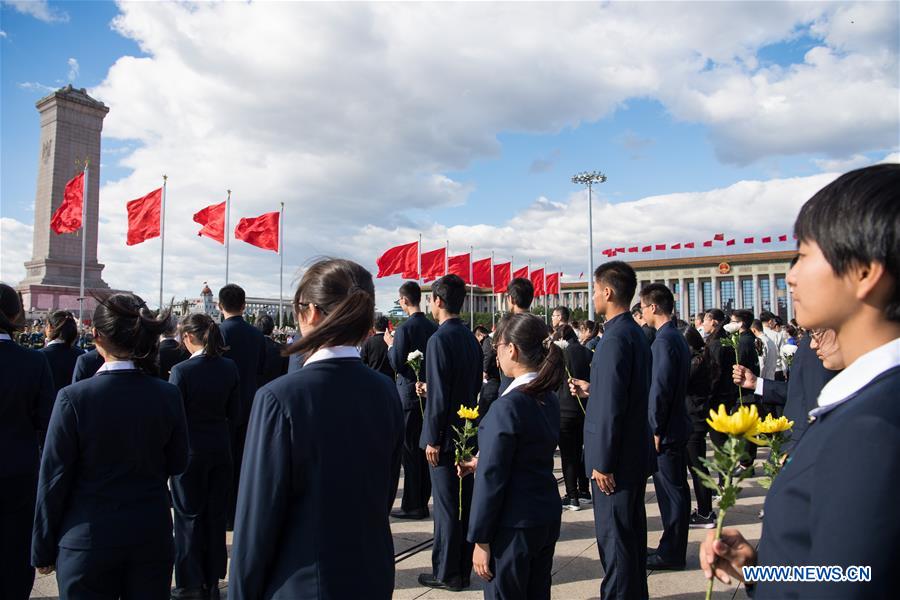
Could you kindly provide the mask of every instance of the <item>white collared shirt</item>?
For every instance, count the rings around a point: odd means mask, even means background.
[[[205,355],[205,348],[201,348],[195,352],[193,352],[189,358],[193,358]]]
[[[136,368],[134,362],[130,360],[119,360],[121,361],[104,362],[95,374],[95,375],[103,372],[123,370],[135,370]]]
[[[360,351],[354,346],[337,346],[335,347],[321,348],[315,352],[305,361],[304,366],[306,366],[322,360],[348,358],[360,358]]]
[[[57,338],[50,341],[46,344],[48,346],[56,344],[62,344],[66,343],[62,340]]]
[[[513,390],[518,387],[524,386],[532,381],[537,378],[537,372],[529,372],[515,378],[510,384],[508,388],[504,391],[503,395],[507,394]]]
[[[900,366],[900,338],[897,338],[861,356],[832,379],[824,386],[818,397],[818,407],[810,412],[810,416],[814,417],[826,412],[831,408],[849,399],[878,376],[894,367]]]
[[[12,341],[12,339],[10,335],[6,333],[0,333],[0,341]]]

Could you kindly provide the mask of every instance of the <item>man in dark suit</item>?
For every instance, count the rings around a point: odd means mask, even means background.
[[[759,353],[757,351],[757,340],[751,329],[753,318],[753,313],[745,309],[735,309],[731,315],[731,322],[740,325],[738,353],[739,364],[748,368],[758,377],[760,373]],[[746,452],[749,458],[741,462],[742,469],[753,469],[753,463],[757,454],[757,444],[747,444]],[[759,397],[751,393],[741,391],[741,401],[743,405],[748,405],[756,404],[760,414],[763,414]]]
[[[657,456],[657,471],[652,475],[664,529],[657,551],[648,556],[647,567],[654,570],[681,569],[685,567],[690,513],[690,494],[687,481],[686,445],[692,426],[686,411],[685,399],[690,370],[691,353],[685,338],[678,330],[673,319],[674,299],[672,292],[664,284],[654,283],[642,288],[640,295],[640,305],[645,322],[656,330],[656,335],[651,346],[652,370],[649,398],[649,420]]]
[[[225,343],[229,348],[223,356],[234,361],[239,370],[241,389],[241,406],[238,423],[228,423],[232,428],[232,452],[234,464],[234,477],[229,504],[228,519],[229,530],[233,528],[234,513],[239,485],[244,443],[253,399],[265,367],[266,353],[265,339],[262,333],[243,319],[246,299],[244,290],[236,284],[228,284],[219,291],[218,304],[224,318],[220,328]]]
[[[289,358],[282,355],[284,346],[273,339],[272,335],[274,330],[275,323],[273,318],[269,314],[264,314],[259,316],[255,324],[265,337],[265,364],[263,373],[258,382],[258,387],[261,387],[267,383],[287,373],[288,372]]]
[[[429,516],[427,505],[431,494],[431,480],[423,449],[418,446],[422,430],[424,399],[421,403],[416,391],[417,375],[407,363],[409,354],[415,351],[423,352],[422,369],[419,374],[422,381],[426,380],[425,368],[428,341],[437,329],[437,325],[426,317],[421,310],[421,290],[417,282],[407,281],[399,289],[399,305],[409,318],[400,325],[394,335],[388,330],[383,336],[388,348],[388,357],[391,365],[397,374],[396,383],[404,411],[405,432],[402,459],[404,474],[403,493],[400,510],[391,511],[391,517],[408,519],[423,519]]]
[[[434,501],[434,542],[432,556],[432,573],[419,575],[419,583],[428,587],[457,591],[468,587],[471,573],[473,545],[466,540],[473,485],[472,477],[458,478],[454,458],[454,426],[461,428],[464,423],[457,413],[461,406],[475,408],[482,381],[482,351],[476,339],[459,317],[466,295],[466,285],[460,277],[451,274],[438,279],[432,286],[431,313],[441,326],[429,340],[427,347],[427,401],[420,444],[431,467],[432,490]],[[462,509],[460,514],[460,489]]]
[[[646,337],[631,315],[628,303],[634,295],[637,282],[634,270],[623,261],[610,261],[597,268],[594,274],[594,303],[596,312],[606,317],[605,332],[594,354],[589,383],[574,379],[570,390],[582,396],[589,395],[584,428],[585,464],[586,474],[592,479],[593,505],[598,548],[605,574],[599,594],[604,598],[647,598],[646,561],[647,526],[644,500],[647,476],[653,471],[653,442],[648,421],[648,400],[651,372],[651,351]]]
[[[174,317],[171,317],[166,330],[161,337],[158,350],[159,376],[163,380],[168,381],[171,370],[175,365],[189,358],[190,354],[176,338],[177,325]]]
[[[363,343],[360,354],[362,362],[374,370],[383,374],[393,381],[395,378],[395,370],[393,369],[388,357],[388,346],[384,339],[387,330],[389,325],[388,317],[382,316],[375,319],[374,329],[374,333]]]
[[[489,331],[482,325],[477,325],[474,331],[477,340],[481,346],[483,355],[483,381],[479,398],[479,415],[486,415],[491,405],[499,396],[500,379],[501,373],[497,361],[497,357]]]
[[[74,383],[93,376],[104,363],[104,359],[96,349],[92,349],[79,356],[76,360],[71,382]]]
[[[530,306],[534,298],[534,287],[532,282],[527,278],[515,278],[508,284],[507,293],[507,311],[513,314],[522,313],[528,313],[530,310]],[[508,377],[500,371],[500,385],[498,391],[498,397],[503,394],[512,381],[512,378]],[[480,414],[482,419],[485,414]]]

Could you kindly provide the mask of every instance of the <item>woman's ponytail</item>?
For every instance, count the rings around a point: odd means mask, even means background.
[[[205,314],[201,313],[196,313],[185,316],[182,320],[180,324],[182,339],[189,334],[196,338],[203,347],[204,352],[206,356],[214,357],[221,356],[228,348],[225,344],[219,327],[212,318]]]
[[[168,311],[155,312],[150,310],[142,299],[136,295],[128,293],[117,293],[105,298],[97,298],[98,304],[94,314],[93,327],[103,339],[102,345],[115,356],[132,360],[138,368],[149,374],[154,375],[158,374],[158,351],[159,337],[167,329],[170,316]]]

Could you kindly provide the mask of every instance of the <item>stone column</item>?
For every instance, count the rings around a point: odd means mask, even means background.
[[[759,283],[759,278],[758,274],[754,273],[752,277],[753,298],[754,304],[754,312],[757,317],[762,310],[761,295]]]
[[[720,290],[720,284],[719,277],[712,275],[713,298],[712,307],[723,308],[722,304],[723,306]]]
[[[787,311],[788,319],[789,321],[794,318],[793,302],[792,293],[790,286],[786,284],[786,289]]]
[[[679,288],[681,308],[681,318],[686,321],[690,322],[691,320],[689,296],[687,290],[686,278],[682,277],[679,280]]]
[[[694,279],[694,292],[695,308],[696,312],[704,312],[702,290],[700,280],[700,278],[695,276]]]
[[[734,289],[734,298],[735,296],[734,304],[735,308],[743,308],[743,302],[741,284],[739,275],[733,275]]]
[[[775,276],[774,272],[770,271],[768,275],[769,281],[770,310],[773,314],[778,315],[777,304],[777,293]]]

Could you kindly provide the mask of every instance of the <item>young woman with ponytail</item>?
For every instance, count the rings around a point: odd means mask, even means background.
[[[190,442],[189,462],[184,473],[172,477],[171,486],[174,510],[175,556],[175,588],[170,596],[174,599],[218,599],[218,580],[225,577],[227,560],[226,535],[227,506],[232,479],[231,433],[238,421],[240,406],[240,379],[237,364],[222,355],[226,348],[218,325],[206,314],[190,314],[181,320],[182,341],[191,358],[174,365],[168,380],[180,390],[184,405]]]
[[[61,598],[107,597],[168,598],[173,560],[172,524],[167,486],[168,477],[182,473],[188,461],[188,441],[182,400],[176,387],[155,377],[158,338],[169,315],[152,313],[138,296],[121,292],[100,300],[93,316],[95,345],[105,361],[96,375],[61,389],[53,409],[42,458],[33,531],[32,563],[43,575],[55,570]]]
[[[0,598],[27,599],[33,587],[34,571],[30,561],[31,531],[33,521],[39,463],[39,449],[43,443],[53,403],[54,389],[50,368],[44,354],[40,351],[27,349],[13,341],[16,331],[21,330],[23,318],[21,298],[13,288],[5,284],[0,284],[0,404],[0,516]]]
[[[313,264],[304,274],[292,301],[302,336],[287,352],[308,355],[304,366],[261,387],[254,398],[246,441],[233,540],[228,595],[231,600],[282,598],[391,598],[394,584],[394,558],[389,516],[398,485],[404,426],[400,398],[393,382],[362,364],[357,347],[366,338],[374,320],[374,287],[371,274],[358,264],[347,260],[327,259]]]
[[[50,313],[45,329],[45,337],[48,343],[42,350],[50,366],[54,382],[55,392],[70,384],[78,357],[85,353],[74,345],[78,337],[78,328],[74,317],[71,312],[60,310]]]
[[[555,450],[559,439],[560,409],[556,392],[565,378],[564,353],[551,339],[549,330],[542,319],[532,314],[510,314],[501,320],[495,334],[495,345],[501,370],[514,380],[501,397],[494,401],[488,414],[479,425],[479,455],[473,462],[459,467],[461,476],[471,469],[476,471],[474,492],[467,539],[476,545],[473,555],[474,571],[487,582],[484,593],[485,598],[550,598],[552,559],[560,530],[561,513],[557,482],[553,472]]]

